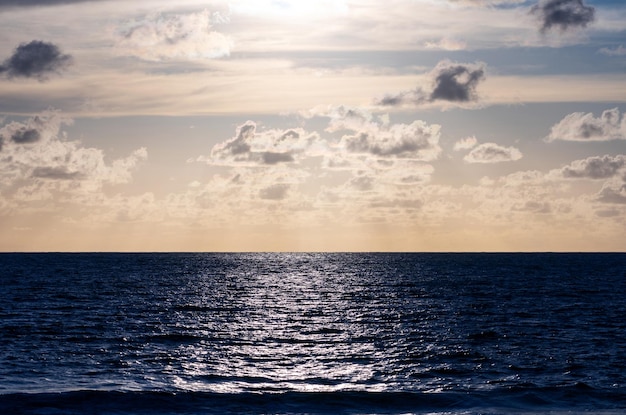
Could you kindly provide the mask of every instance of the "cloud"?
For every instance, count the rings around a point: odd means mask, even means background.
[[[369,176],[362,175],[353,178],[349,181],[347,185],[352,188],[356,189],[358,191],[363,192],[373,190],[375,181],[373,177]]]
[[[325,144],[316,133],[309,133],[300,128],[283,130],[279,129],[274,129],[258,132],[256,123],[249,121],[237,128],[236,135],[230,139],[216,145],[212,148],[210,158],[199,157],[198,161],[204,161],[212,164],[237,165],[268,166],[296,162],[299,156],[305,154],[309,156],[323,150]]]
[[[617,209],[600,209],[595,212],[595,214],[599,217],[605,218],[609,218],[621,216],[621,211]]]
[[[626,204],[626,184],[617,185],[609,184],[602,188],[598,195],[597,200],[604,203],[619,204]]]
[[[390,126],[382,125],[371,125],[351,135],[344,135],[340,142],[340,146],[350,153],[364,153],[382,157],[392,157],[409,158],[421,160],[435,160],[442,151],[438,144],[440,136],[440,125],[427,125],[424,121],[418,120],[410,124],[394,124]]]
[[[0,73],[5,73],[8,78],[36,78],[42,81],[45,80],[50,73],[58,73],[69,65],[72,59],[70,55],[64,54],[60,51],[59,47],[51,43],[38,40],[34,40],[29,43],[23,43],[16,48],[12,56],[7,59],[0,67]]]
[[[546,137],[546,141],[553,141],[557,140],[570,141],[604,141],[626,139],[626,118],[621,115],[618,108],[615,108],[603,111],[600,117],[596,117],[591,113],[587,113],[577,112],[569,114],[551,128],[550,134]]]
[[[513,147],[504,147],[494,143],[483,143],[474,148],[471,152],[464,157],[464,160],[469,163],[495,163],[511,161],[515,161],[522,158],[522,153],[517,149]]]
[[[429,164],[420,161],[407,159],[396,159],[386,168],[380,167],[376,173],[380,180],[389,183],[397,185],[413,185],[419,183],[425,183],[430,181],[434,170],[433,166]]]
[[[541,0],[530,9],[530,13],[536,16],[540,24],[540,30],[543,34],[554,27],[559,27],[562,32],[572,28],[585,27],[595,19],[595,8],[591,6],[586,6],[583,0]]]
[[[436,159],[442,150],[439,146],[440,126],[427,124],[423,121],[393,124],[386,114],[372,114],[366,108],[339,106],[314,109],[301,115],[308,118],[328,118],[328,123],[324,133],[308,132],[301,128],[283,129],[266,129],[252,121],[241,124],[231,138],[213,146],[210,156],[196,159],[211,165],[228,167],[229,179],[222,181],[219,189],[214,192],[199,184],[189,187],[189,199],[195,209],[205,209],[210,203],[222,205],[227,204],[238,213],[242,205],[247,206],[241,215],[253,221],[254,211],[266,216],[268,209],[272,209],[272,217],[289,214],[289,218],[300,217],[315,221],[326,215],[335,214],[353,221],[371,217],[375,208],[378,216],[383,209],[415,210],[419,207],[417,191],[431,180],[435,168],[424,161]]]
[[[593,200],[604,203],[619,204],[626,204],[626,155],[622,154],[614,155],[595,156],[580,160],[574,161],[558,170],[551,172],[552,177],[562,177],[568,179],[581,179],[604,180],[602,187]]]
[[[129,182],[132,177],[131,173],[139,163],[147,158],[147,151],[144,147],[136,150],[127,157],[107,162],[101,149],[84,147],[77,141],[69,141],[61,130],[62,126],[71,124],[72,120],[55,111],[47,111],[22,122],[12,122],[0,127],[0,135],[4,142],[0,156],[0,187],[5,189],[17,186],[26,186],[44,182],[60,190],[69,191],[81,189],[97,190],[105,183],[113,184]],[[62,185],[70,182],[81,185]]]
[[[476,146],[477,144],[477,139],[473,136],[469,137],[467,137],[455,142],[453,149],[455,151],[468,150]]]
[[[35,144],[42,141],[47,142],[57,135],[62,125],[67,125],[72,123],[71,119],[61,116],[57,111],[48,111],[34,116],[24,122],[11,122],[5,125],[0,128],[0,138],[5,144],[22,145],[28,145]]]
[[[615,156],[605,155],[600,157],[596,156],[581,160],[577,160],[562,168],[560,171],[563,177],[568,178],[586,178],[595,180],[612,178],[621,172],[623,174],[626,169],[626,155],[617,155]]]
[[[262,189],[259,192],[259,198],[267,200],[281,200],[286,198],[290,185],[286,184],[275,184]]]
[[[512,206],[512,210],[516,211],[525,212],[537,213],[544,214],[551,213],[552,209],[550,203],[546,202],[532,201],[527,201],[522,204],[516,204]]]
[[[238,161],[247,159],[248,154],[251,149],[251,143],[254,138],[256,130],[256,123],[249,121],[238,128],[235,137],[229,140],[214,146],[211,153],[214,158]],[[246,155],[245,159],[242,159],[243,155]]]
[[[474,101],[477,99],[476,92],[476,88],[479,82],[485,78],[485,69],[483,64],[457,64],[450,62],[444,62],[437,65],[433,73],[435,80],[434,87],[429,97],[430,101],[440,100],[456,102],[461,102]]]
[[[436,41],[427,41],[424,45],[426,49],[453,51],[463,50],[468,46],[465,42],[450,38],[443,38]]]
[[[214,23],[225,23],[228,19],[216,12],[212,14],[207,10],[195,13],[183,14],[166,14],[156,13],[149,15],[144,18],[127,22],[123,27],[119,28],[117,35],[118,39],[117,46],[121,54],[135,56],[148,61],[157,61],[179,59],[210,59],[228,56],[232,47],[232,40],[221,33],[212,30]]]
[[[329,117],[330,121],[326,130],[332,132],[347,130],[359,130],[365,128],[374,128],[380,124],[387,125],[389,121],[384,115],[377,118],[369,111],[363,108],[340,105],[336,106],[315,108],[302,115],[308,118],[315,116]]]
[[[605,47],[600,49],[599,52],[608,56],[626,56],[626,49],[624,46],[620,45],[614,48],[609,48]]]
[[[9,139],[18,144],[24,144],[33,143],[39,141],[42,135],[35,129],[29,129],[23,126],[12,133]]]
[[[326,117],[330,119],[326,132],[335,132],[346,131],[351,132],[343,135],[337,144],[329,145],[324,153],[326,168],[348,170],[353,168],[355,159],[364,156],[368,156],[381,162],[390,163],[389,159],[409,159],[423,161],[429,161],[437,159],[442,151],[439,145],[441,125],[429,124],[420,120],[416,120],[409,124],[400,123],[391,124],[388,114],[380,114],[376,115],[363,108],[345,106],[318,107],[300,114],[307,118],[318,117]]]
[[[461,104],[477,102],[478,98],[477,88],[480,82],[485,79],[486,65],[483,63],[457,63],[445,60],[440,62],[436,66],[427,76],[431,79],[432,87],[428,92],[420,87],[409,91],[404,91],[394,95],[388,95],[377,101],[375,104],[385,106],[400,106],[408,104],[417,105],[440,102]]]

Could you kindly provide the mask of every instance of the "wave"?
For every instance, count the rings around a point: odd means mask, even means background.
[[[0,395],[0,413],[20,415],[43,414],[113,414],[122,415],[145,414],[207,414],[378,414],[497,414],[508,413],[525,414],[542,413],[561,414],[590,413],[608,415],[622,413],[626,410],[626,391],[619,389],[606,391],[594,389],[584,384],[544,388],[512,388],[481,391],[415,392],[376,392],[354,391],[324,392],[240,393],[231,394],[225,393],[147,391],[103,391],[89,390],[53,393],[26,394],[22,393]]]

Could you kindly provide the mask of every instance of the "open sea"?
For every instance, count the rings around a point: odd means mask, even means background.
[[[0,414],[427,414],[626,414],[626,254],[522,254],[244,253],[50,254],[0,254]]]

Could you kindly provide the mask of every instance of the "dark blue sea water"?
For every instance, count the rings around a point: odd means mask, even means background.
[[[522,414],[626,414],[626,254],[401,254],[247,253],[243,254],[0,254],[0,414]]]

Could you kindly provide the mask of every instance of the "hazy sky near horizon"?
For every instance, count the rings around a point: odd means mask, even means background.
[[[620,0],[319,0],[147,1],[85,0],[0,1],[0,251],[543,251],[626,251],[626,3]]]

